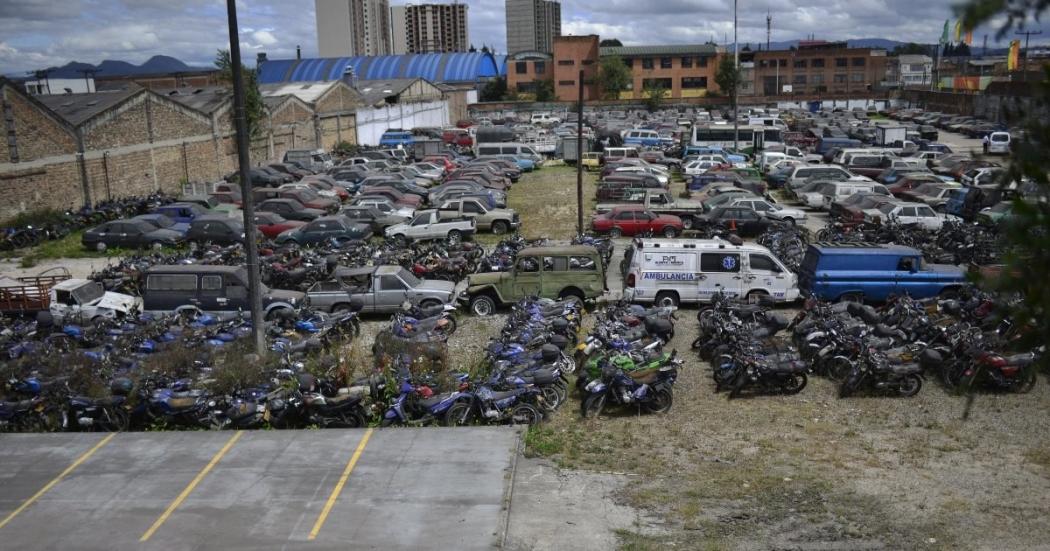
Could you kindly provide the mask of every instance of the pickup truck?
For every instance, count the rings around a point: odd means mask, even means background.
[[[50,301],[50,289],[55,285],[70,278],[68,271],[63,270],[63,274],[49,275],[45,272],[37,276],[13,278],[0,277],[0,314],[15,315],[31,314],[49,309]]]
[[[517,230],[520,226],[520,217],[516,211],[509,209],[491,209],[476,199],[459,198],[444,202],[438,209],[441,219],[468,218],[475,220],[477,230],[487,230],[495,234],[505,234],[512,230]]]
[[[363,313],[389,313],[398,311],[406,301],[415,306],[427,308],[450,304],[456,297],[455,283],[449,281],[420,279],[400,266],[386,265],[355,268],[336,267],[331,280],[318,282],[308,289],[307,296],[311,308],[328,312],[335,312],[352,309],[352,302],[360,301]]]
[[[671,192],[664,190],[646,189],[644,190],[637,190],[626,195],[616,203],[601,203],[596,206],[596,212],[601,213],[610,211],[621,203],[640,204],[650,211],[659,214],[668,214],[677,216],[681,218],[684,229],[693,229],[696,219],[704,213],[703,205],[699,202],[675,199]]]
[[[384,234],[387,239],[405,242],[411,241],[438,240],[446,239],[450,243],[459,243],[465,238],[471,238],[476,231],[476,222],[471,218],[442,218],[438,210],[427,210],[417,212],[415,216],[410,222],[394,225],[385,229]]]
[[[141,299],[125,294],[105,291],[101,283],[85,279],[67,279],[51,287],[49,291],[49,310],[56,323],[85,323],[101,319],[112,319],[142,311]]]

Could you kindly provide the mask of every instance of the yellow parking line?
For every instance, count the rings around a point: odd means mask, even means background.
[[[351,458],[345,468],[340,478],[324,506],[322,511],[308,537],[308,540],[314,540],[322,527],[356,464],[363,452],[374,429],[368,428],[364,434]]]
[[[157,530],[186,499],[203,479],[216,465],[243,434],[243,431],[237,431],[213,457],[210,461],[197,475],[175,499],[146,532],[142,536],[139,541],[142,542],[148,541]]]
[[[116,433],[111,433],[86,452],[79,457],[63,471],[32,496],[0,522],[1,529],[15,517],[37,500],[47,492],[75,469],[89,458],[99,449],[110,441],[114,437]]]

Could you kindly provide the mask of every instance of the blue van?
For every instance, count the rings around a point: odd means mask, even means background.
[[[175,224],[171,229],[185,233],[189,228],[190,223],[196,218],[211,213],[206,209],[197,203],[177,202],[160,206],[153,209],[151,213],[164,215],[171,219]]]
[[[382,135],[379,144],[380,146],[390,148],[396,148],[400,146],[407,149],[412,147],[415,141],[415,140],[411,132],[400,130],[387,130]]]
[[[955,266],[926,263],[918,249],[896,245],[818,243],[809,246],[798,272],[800,289],[808,296],[814,296],[823,300],[884,301],[890,296],[906,294],[919,299],[940,296],[950,296],[966,283],[964,270]]]
[[[951,191],[947,202],[945,206],[945,213],[961,217],[964,217],[964,211],[966,204],[966,197],[971,188],[969,187],[962,187]]]
[[[832,149],[859,148],[864,147],[864,143],[859,140],[846,138],[837,138],[823,137],[819,139],[816,147],[814,153],[822,156]]]

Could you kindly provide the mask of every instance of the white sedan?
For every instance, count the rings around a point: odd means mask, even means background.
[[[768,218],[793,223],[805,220],[807,216],[806,212],[800,209],[790,207],[786,207],[763,198],[757,197],[743,197],[732,201],[732,206],[744,206],[749,208]]]

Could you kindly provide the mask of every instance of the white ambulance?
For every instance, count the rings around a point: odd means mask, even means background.
[[[735,245],[725,240],[717,238],[706,240],[674,239],[636,239],[626,253],[625,296],[638,303],[654,303],[661,306],[677,306],[682,303],[708,303],[717,292],[757,302],[762,296],[768,296],[776,302],[793,302],[799,298],[798,279],[780,260],[765,247],[752,244]]]

